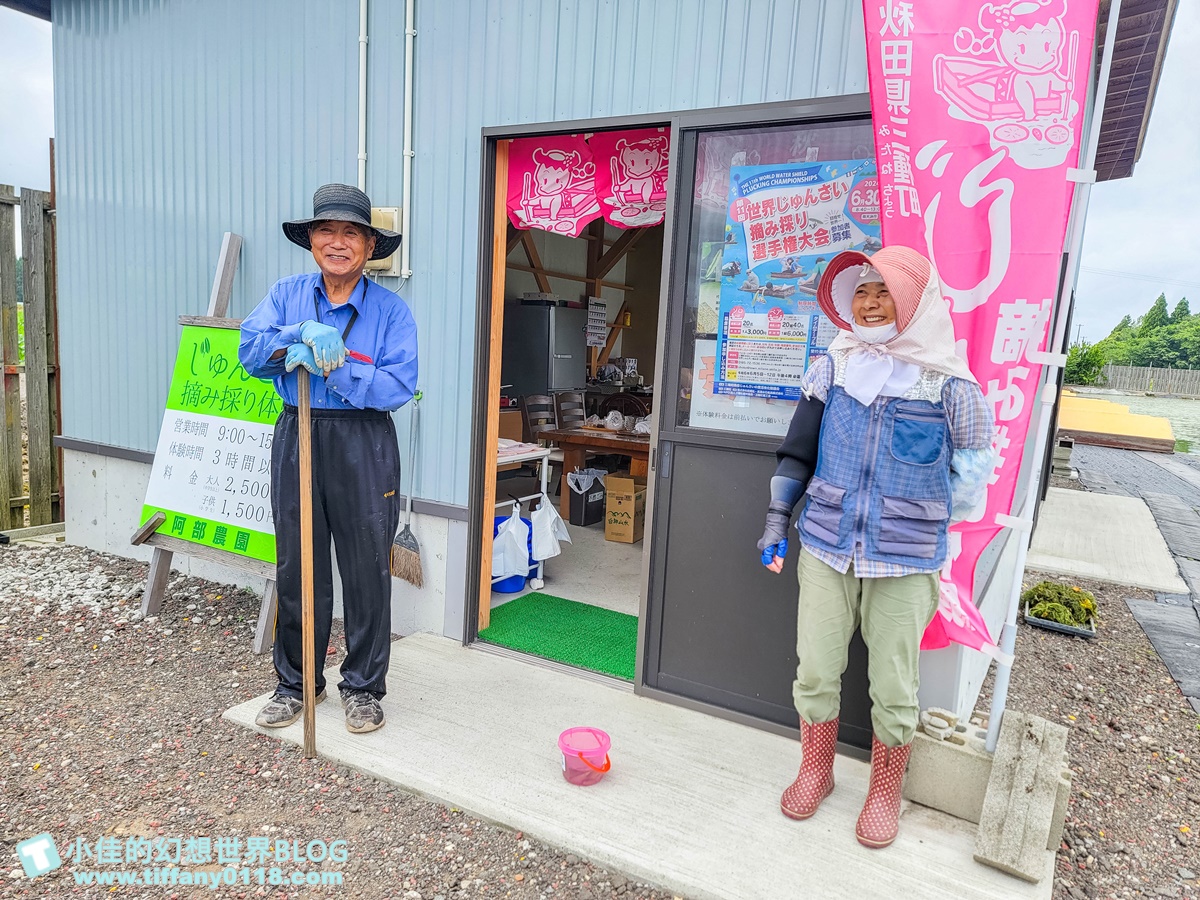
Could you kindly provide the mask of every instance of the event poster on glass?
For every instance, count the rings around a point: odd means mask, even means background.
[[[816,300],[817,285],[832,255],[850,248],[872,253],[881,248],[876,163],[871,159],[833,161],[732,167],[721,271],[717,354],[718,359],[713,386],[715,394],[783,401],[799,400],[801,380],[808,366],[825,352],[838,330],[819,310]]]

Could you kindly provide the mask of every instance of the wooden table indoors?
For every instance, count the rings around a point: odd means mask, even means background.
[[[538,433],[538,439],[556,443],[563,451],[564,458],[560,494],[560,512],[564,519],[569,519],[570,494],[566,476],[569,472],[586,467],[586,455],[588,451],[599,454],[617,454],[631,457],[631,475],[645,477],[648,473],[650,443],[648,435],[630,434],[590,428],[570,428],[558,430],[546,430]]]

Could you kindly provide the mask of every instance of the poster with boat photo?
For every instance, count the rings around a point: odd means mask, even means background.
[[[820,313],[816,298],[817,285],[830,258],[845,249],[860,249],[870,254],[881,247],[877,168],[873,159],[731,167],[729,202],[720,276],[717,369],[713,390],[718,394],[786,400],[798,400],[800,383],[807,366],[826,351],[837,329]]]

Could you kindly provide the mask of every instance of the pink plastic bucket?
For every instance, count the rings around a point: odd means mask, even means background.
[[[574,727],[561,733],[558,740],[558,746],[563,755],[563,776],[569,783],[582,786],[594,784],[600,781],[612,766],[607,754],[612,744],[610,738],[603,730],[587,727]]]

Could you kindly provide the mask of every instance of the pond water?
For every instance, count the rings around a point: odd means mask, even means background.
[[[1131,413],[1164,417],[1170,421],[1176,439],[1188,442],[1190,454],[1200,454],[1200,400],[1155,397],[1100,390],[1083,390],[1073,388],[1079,395],[1105,399],[1127,406]]]

